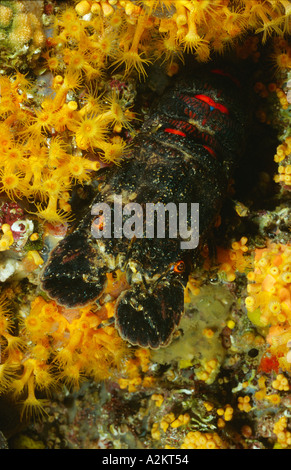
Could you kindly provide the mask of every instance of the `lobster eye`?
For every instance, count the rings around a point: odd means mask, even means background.
[[[101,230],[105,229],[104,228],[105,219],[103,215],[99,215],[101,216],[97,217],[93,220],[92,227],[100,231]]]
[[[185,263],[182,261],[178,261],[174,266],[174,272],[179,273],[183,273],[185,269]]]

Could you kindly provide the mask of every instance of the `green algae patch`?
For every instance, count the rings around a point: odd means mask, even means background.
[[[212,383],[216,376],[220,366],[225,356],[226,350],[222,343],[221,335],[222,331],[226,326],[231,313],[231,309],[234,302],[233,296],[225,285],[209,286],[202,287],[198,295],[192,295],[190,303],[185,304],[185,312],[180,324],[179,329],[180,335],[166,348],[162,348],[152,353],[152,359],[158,363],[163,364],[168,364],[174,361],[178,363],[179,368],[184,368],[195,366],[195,373],[199,375],[203,374],[200,378],[208,383]]]

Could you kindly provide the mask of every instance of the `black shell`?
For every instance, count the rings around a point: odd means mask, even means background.
[[[88,212],[75,231],[60,242],[51,255],[42,277],[42,288],[58,302],[69,307],[85,304],[101,296],[106,280],[106,273],[119,269],[126,272],[130,288],[121,294],[118,300],[115,314],[116,324],[121,336],[133,344],[155,348],[167,345],[179,323],[184,307],[184,288],[197,250],[181,250],[181,238],[146,238],[144,225],[144,237],[130,240],[124,237],[120,238],[95,239],[91,232],[92,220],[91,207],[99,202],[106,202],[114,212],[114,195],[122,196],[123,205],[130,202],[139,203],[144,209],[146,203],[188,203],[199,203],[199,229],[200,241],[205,238],[217,217],[226,194],[230,176],[243,151],[247,131],[248,107],[243,88],[236,77],[227,70],[209,67],[191,77],[179,78],[174,85],[165,92],[144,123],[128,152],[122,166],[111,168],[100,176],[101,188]],[[184,261],[184,272],[173,269],[178,260]],[[112,232],[115,226],[112,216]],[[124,223],[128,216],[123,216]]]

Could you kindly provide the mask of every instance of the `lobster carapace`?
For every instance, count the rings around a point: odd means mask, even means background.
[[[134,345],[155,348],[168,345],[184,311],[184,289],[198,249],[182,249],[181,244],[181,233],[174,237],[169,236],[170,217],[165,218],[165,236],[147,235],[145,219],[141,224],[141,236],[126,237],[117,231],[116,217],[121,218],[122,226],[129,222],[130,213],[120,213],[120,206],[116,205],[116,198],[122,199],[122,205],[134,204],[128,207],[140,207],[144,212],[147,204],[167,204],[174,203],[177,208],[187,206],[187,225],[191,226],[191,203],[199,203],[199,238],[204,240],[216,219],[226,194],[230,176],[234,167],[241,156],[246,138],[248,114],[246,98],[241,83],[226,69],[211,67],[204,71],[177,80],[160,98],[145,121],[128,152],[121,167],[112,167],[99,176],[99,191],[88,211],[75,230],[62,240],[52,252],[42,277],[42,287],[53,299],[69,308],[85,304],[99,298],[105,288],[108,273],[117,270],[125,271],[129,287],[119,297],[116,303],[115,323],[120,335]],[[102,220],[101,211],[98,218],[95,208],[106,203],[112,217]],[[111,236],[97,238],[94,229],[109,230]],[[156,211],[155,222],[158,216]]]

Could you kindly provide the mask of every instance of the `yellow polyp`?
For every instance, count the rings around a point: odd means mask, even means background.
[[[67,104],[69,109],[72,111],[73,111],[77,110],[78,106],[78,103],[75,101],[69,101]]]
[[[228,263],[223,263],[220,267],[221,271],[226,271],[224,272],[229,273],[232,269],[231,265]]]
[[[266,378],[265,376],[261,376],[258,380],[258,384],[261,389],[264,389],[265,387]]]
[[[231,421],[233,416],[233,412],[234,412],[233,408],[229,406],[229,407],[226,408],[224,415],[224,420],[227,421]]]
[[[255,398],[258,400],[263,400],[265,398],[266,394],[265,390],[262,390],[255,392]]]
[[[61,200],[60,198],[59,203],[60,210],[66,213],[70,213],[72,209],[71,205],[66,201],[62,199]]]
[[[99,3],[93,3],[90,10],[91,12],[91,13],[95,14],[99,14],[101,11],[101,7]]]
[[[86,0],[81,0],[75,7],[75,9],[78,15],[83,16],[89,13],[91,9],[91,3]]]
[[[150,397],[152,398],[150,399],[154,401],[156,406],[159,407],[161,406],[164,400],[164,399],[163,395],[159,394],[154,394]]]
[[[205,337],[209,338],[209,339],[213,337],[214,333],[214,331],[212,329],[208,328],[207,328],[203,330],[203,333]]]
[[[273,429],[274,434],[277,436],[277,446],[280,448],[288,448],[291,444],[291,433],[287,428],[287,420],[286,416],[281,416],[278,421],[275,422]]]
[[[279,163],[285,159],[285,156],[283,155],[279,156],[278,154],[275,154],[274,159],[275,162],[278,163]],[[278,175],[275,175],[274,179],[275,178],[276,178],[276,180]],[[279,182],[278,180],[277,182]]]
[[[247,413],[251,411],[252,407],[250,403],[250,397],[246,395],[247,396],[242,397],[238,397],[238,406],[239,410],[243,411]]]
[[[225,427],[225,423],[224,419],[220,418],[218,418],[217,423],[218,428],[223,429]]]
[[[227,327],[231,329],[231,330],[235,328],[235,322],[233,320],[229,320],[227,323]]]
[[[171,422],[170,426],[173,428],[177,428],[186,424],[190,421],[190,415],[187,413],[177,416],[179,417],[172,422]]]
[[[16,377],[19,370],[19,366],[16,364],[11,363],[7,362],[2,363],[4,364],[0,364],[0,393],[4,392],[5,391],[10,387],[13,380]]]
[[[52,88],[57,88],[62,84],[64,80],[63,76],[59,75],[56,75],[53,79]]]
[[[181,447],[183,449],[220,449],[226,447],[226,443],[222,441],[222,440],[216,432],[213,433],[209,432],[204,433],[199,431],[189,431],[185,437],[183,443]]]
[[[255,297],[253,296],[248,296],[247,298],[246,296],[245,302],[246,306],[249,310],[250,307],[251,309],[254,308],[255,304]]]
[[[232,245],[232,249],[237,250],[241,249],[240,248],[240,243],[238,242],[233,242]]]
[[[205,366],[205,369],[208,371],[206,372],[211,372],[217,367],[218,363],[217,359],[213,359],[209,361],[208,361]]]
[[[208,402],[204,402],[203,404],[207,411],[213,411],[211,410],[215,407],[214,406],[212,403]]]
[[[291,283],[291,272],[287,271],[289,272],[286,272],[282,273],[281,278],[283,282],[287,284]]]
[[[3,234],[0,239],[0,251],[4,251],[8,250],[13,243],[14,243],[14,239],[13,234],[10,228],[10,225],[8,224],[3,224],[1,228],[3,233]]]
[[[159,428],[159,423],[155,422],[157,423],[153,423],[151,430],[151,437],[155,440],[159,440],[161,436],[161,434]]]
[[[103,3],[102,1],[101,5],[102,11],[104,16],[107,17],[113,14],[114,12],[114,8],[108,3]]]
[[[42,265],[44,261],[43,260],[38,252],[34,250],[30,250],[29,252],[28,250],[27,257],[31,259],[32,259],[35,265],[38,266]]]
[[[278,374],[276,378],[272,383],[272,387],[277,390],[282,391],[289,391],[289,385],[287,377],[286,377],[282,374]]]
[[[35,232],[34,233],[30,235],[29,239],[32,241],[37,241],[39,238],[39,234]]]
[[[38,216],[50,222],[61,223],[66,219],[65,215],[61,213],[57,206],[58,206],[58,195],[54,194],[49,195],[49,200],[47,206],[43,209],[40,204],[37,207],[37,212]]]
[[[33,377],[31,376],[28,381],[27,385],[28,387],[28,391],[27,398],[23,401],[22,405],[21,420],[26,419],[26,420],[31,416],[38,419],[46,413],[44,406],[49,402],[42,399],[37,399],[35,395],[35,386]]]
[[[270,302],[268,307],[271,312],[272,313],[276,315],[278,315],[281,311],[281,305],[279,301],[272,301]]]
[[[205,41],[200,37],[197,31],[197,29],[195,21],[195,11],[194,9],[189,13],[187,13],[187,19],[188,29],[187,34],[183,36],[182,42],[185,51],[190,52],[195,52],[204,41],[204,45],[206,45]]]
[[[66,83],[63,82],[57,90],[56,96],[55,97],[53,101],[54,105],[53,103],[54,109],[55,111],[61,108],[65,103],[66,97],[68,92],[70,88],[68,87]]]
[[[161,429],[165,432],[166,432],[169,426],[173,421],[174,423],[175,417],[174,413],[171,412],[171,413],[165,415],[162,420],[160,424]]]
[[[185,7],[181,5],[178,5],[177,8],[176,14],[174,17],[178,28],[187,24],[187,12]]]

